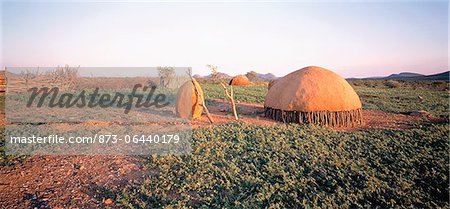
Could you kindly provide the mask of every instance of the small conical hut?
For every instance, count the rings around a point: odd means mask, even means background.
[[[248,80],[247,76],[243,75],[238,75],[234,77],[230,80],[229,85],[249,85],[251,83],[249,79]]]
[[[177,93],[176,107],[176,113],[178,117],[186,119],[195,119],[201,117],[203,109],[203,99],[204,97],[202,89],[199,83],[194,79],[186,82],[180,87]]]
[[[265,110],[265,116],[280,121],[287,123],[298,123],[302,124],[307,123],[339,127],[347,127],[357,125],[362,123],[362,106],[359,97],[349,83],[343,78],[331,71],[320,67],[311,66],[293,72],[277,80],[270,88],[264,102]]]

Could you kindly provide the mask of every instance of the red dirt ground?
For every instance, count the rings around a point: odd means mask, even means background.
[[[134,156],[32,156],[12,166],[0,167],[0,208],[92,208],[106,206],[106,199],[113,197],[103,196],[106,191],[120,190],[128,181],[139,181],[146,175],[152,175],[152,171],[146,169],[144,165],[145,159]],[[365,129],[407,129],[412,127],[411,122],[429,121],[429,119],[421,117],[390,113],[374,110],[363,110],[365,122],[363,126],[355,128],[342,128],[337,130],[350,131]],[[280,123],[262,117],[263,108],[260,104],[238,103],[238,109],[240,116],[240,120],[246,123],[262,125],[272,125]],[[217,100],[209,108],[213,119],[216,124],[221,124],[235,121],[229,110],[231,106],[226,102]],[[204,116],[198,120],[193,122],[194,127],[210,126],[208,118]],[[107,206],[115,207],[114,199],[113,203]]]
[[[338,130],[353,131],[365,129],[405,129],[412,128],[411,122],[419,122],[425,120],[429,120],[429,118],[425,118],[418,116],[414,116],[384,112],[379,110],[363,110],[364,125],[352,128],[334,128]],[[240,103],[236,105],[240,116],[240,121],[242,122],[260,125],[266,125],[283,124],[264,117],[264,108],[262,104],[244,103]],[[208,107],[215,124],[221,124],[236,121],[230,110],[231,108],[229,103],[219,100],[214,100],[214,105],[209,105]],[[204,116],[192,123],[196,127],[200,127],[210,125],[210,123],[206,116]]]

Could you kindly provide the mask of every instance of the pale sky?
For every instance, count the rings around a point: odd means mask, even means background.
[[[86,67],[150,67],[159,66],[192,67],[194,74],[209,75],[207,64],[219,65],[219,71],[234,75],[254,70],[261,73],[271,73],[280,76],[309,65],[323,66],[345,77],[357,77],[380,76],[406,71],[427,74],[439,73],[448,70],[448,1],[378,1],[364,2],[346,1],[314,3],[310,1],[277,3],[261,2],[210,3],[200,2],[195,3],[127,2],[118,3],[104,2],[62,2],[2,1],[2,66],[22,67],[70,65]]]

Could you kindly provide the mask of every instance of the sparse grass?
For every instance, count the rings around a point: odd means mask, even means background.
[[[2,126],[0,128],[0,136],[1,134],[0,141],[0,167],[2,166],[6,166],[13,165],[15,160],[20,159],[13,156],[9,156],[5,154],[5,138],[4,136],[5,128],[6,127]],[[0,94],[0,109],[3,109],[4,111],[5,105],[5,97],[3,93],[1,96]]]
[[[449,93],[445,91],[432,90],[420,88],[416,89],[406,88],[382,88],[360,87],[356,87],[356,90],[362,101],[363,105],[363,109],[374,109],[397,113],[406,113],[414,111],[423,110],[428,111],[435,116],[444,117],[449,117]]]
[[[5,131],[5,127],[4,126],[0,126],[0,136],[1,134],[0,141],[0,167],[7,166],[11,166],[26,159],[27,156],[20,156],[10,155],[6,155],[5,146],[5,139],[4,135]],[[4,98],[3,95],[0,98]],[[0,99],[1,100],[5,101],[4,100],[4,99]]]
[[[396,131],[391,130],[379,131],[366,131],[353,133],[333,131],[329,129],[291,125],[278,125],[268,127],[236,123],[194,130],[193,155],[179,156],[151,156],[148,161],[148,166],[155,174],[145,178],[143,184],[130,185],[117,195],[119,206],[131,208],[146,208],[165,207],[170,205],[178,207],[200,208],[282,208],[317,207],[321,208],[356,207],[362,208],[369,207],[391,208],[396,207],[415,207],[424,208],[449,207],[448,171],[448,125],[427,125],[419,129]]]
[[[241,102],[256,103],[264,103],[264,98],[267,93],[267,85],[252,85],[248,86],[233,86],[234,91],[236,100]],[[215,98],[227,100],[223,89],[220,84],[216,84],[204,83],[202,86],[205,93],[205,100],[208,102]]]
[[[391,87],[389,83],[394,82],[397,87],[414,89],[418,89],[443,90],[448,90],[449,88],[449,82],[447,81],[424,81],[404,80],[349,80],[349,83],[354,86],[367,87],[378,88],[382,88]]]

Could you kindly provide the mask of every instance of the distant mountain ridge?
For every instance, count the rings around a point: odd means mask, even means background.
[[[450,78],[450,71],[446,71],[446,72],[430,75],[419,77],[419,79],[424,80],[447,80],[447,82]],[[414,76],[413,78],[415,78]]]
[[[257,73],[257,78],[263,80],[273,80],[278,78],[278,77],[271,73],[261,74],[263,73]],[[218,72],[218,78],[227,79],[231,79],[233,76],[226,74],[227,73]],[[211,74],[204,76],[198,75],[200,74],[196,74],[192,77],[197,78],[212,78],[212,76]],[[243,75],[245,75],[244,73]]]
[[[445,71],[445,72],[434,74],[429,75],[425,75],[417,73],[409,72],[403,72],[396,74],[392,74],[388,76],[382,77],[377,77],[357,78],[347,78],[347,80],[387,80],[391,79],[396,80],[437,80],[442,81],[440,80],[445,80],[449,81],[450,79],[450,71]],[[278,77],[271,73],[261,74],[263,73],[257,73],[257,77],[262,80],[273,80],[278,78]],[[219,78],[231,79],[234,76],[231,76],[225,73],[219,72],[218,74]],[[6,77],[18,77],[21,75],[6,71]],[[204,76],[198,75],[200,74],[196,74],[192,77],[197,78],[211,78],[211,75]],[[0,73],[5,73],[5,71],[0,70]]]
[[[387,78],[405,78],[410,77],[425,76],[425,75],[417,73],[407,72],[402,72],[398,74],[392,74],[386,77]]]
[[[223,79],[224,78],[231,78],[233,77],[225,73],[219,72],[218,73],[217,78]],[[211,74],[204,76],[198,75],[200,74],[196,74],[192,77],[197,78],[212,78],[212,75]]]
[[[441,73],[429,75],[425,75],[417,73],[407,72],[403,72],[396,74],[392,74],[388,76],[382,77],[377,77],[357,78],[348,78],[348,80],[390,80],[388,79],[397,80],[446,80],[450,80],[450,71],[446,71]]]
[[[277,76],[273,75],[275,74],[269,73],[264,74],[258,73],[257,72],[257,76],[259,79],[266,80],[272,80],[277,79]]]

